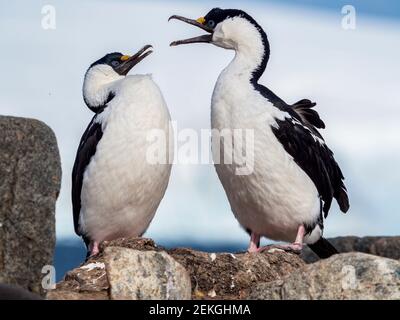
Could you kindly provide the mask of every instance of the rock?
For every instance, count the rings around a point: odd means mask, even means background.
[[[75,269],[71,272],[67,273],[65,279],[69,281],[63,283],[70,285],[63,288],[65,289],[69,289],[69,286],[74,286],[72,287],[78,288],[82,291],[93,292],[101,292],[105,290],[108,290],[109,286],[104,262],[91,262],[80,267]]]
[[[48,293],[47,299],[90,299],[99,294],[108,299],[116,298],[143,299],[163,299],[168,295],[160,290],[168,281],[168,273],[172,287],[168,298],[179,297],[190,298],[190,287],[192,288],[191,295],[192,299],[239,299],[246,298],[251,289],[258,283],[280,279],[306,265],[297,255],[281,252],[253,254],[207,253],[183,248],[169,250],[156,246],[152,240],[146,239],[120,239],[115,241],[105,242],[100,246],[100,254],[92,258],[82,266],[73,270],[67,274],[64,280],[58,284],[56,289]],[[190,276],[190,281],[186,281],[182,265]],[[136,290],[138,286],[142,288],[139,295]],[[148,289],[149,284],[157,290]],[[173,268],[176,275],[171,277]],[[147,288],[143,294],[143,288]]]
[[[383,299],[400,299],[400,261],[380,257],[362,253],[346,253],[332,256],[328,259],[311,264],[298,271],[291,274],[284,279],[260,284],[255,287],[249,296],[250,299],[286,300],[289,299],[331,299],[335,300],[350,299],[360,300]]]
[[[113,247],[105,248],[105,263],[107,267],[107,275],[110,286],[110,298],[116,300],[187,300],[191,298],[191,285],[190,278],[186,270],[170,256],[166,252],[146,251],[144,252],[127,248]]]
[[[49,290],[47,294],[46,298],[50,300],[108,300],[109,298],[108,292],[109,286],[103,256],[97,261],[92,260],[85,264],[68,272],[64,278],[64,280],[56,285],[56,290]]]
[[[389,258],[394,259],[400,260],[400,237],[362,237],[349,236],[345,237],[341,237],[333,238],[328,239],[335,247],[338,251],[342,253],[349,252],[361,252]],[[307,247],[305,247],[301,256],[307,263],[312,263],[317,261],[320,259]]]
[[[48,291],[47,296],[46,295],[47,300],[109,300],[109,298],[107,292],[103,291],[99,292],[88,292],[82,291],[80,292],[64,290],[55,290],[51,291]]]
[[[258,283],[279,279],[302,267],[304,263],[297,255],[281,252],[252,254],[244,253],[235,254],[227,253],[211,253],[200,252],[189,249],[176,249],[167,251],[171,255],[187,269],[191,276],[193,289],[193,299],[242,299],[246,297],[253,286]]]
[[[55,243],[55,204],[60,190],[61,176],[61,170],[59,153],[55,136],[51,129],[41,122],[36,120],[1,116],[0,121],[0,229],[0,282],[19,285],[24,288],[37,293],[44,293],[41,284],[43,266],[53,264],[53,254]]]
[[[40,296],[30,292],[26,290],[16,286],[4,284],[0,284],[0,301],[7,300],[43,300]]]

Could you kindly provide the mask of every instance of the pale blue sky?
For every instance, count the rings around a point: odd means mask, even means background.
[[[335,205],[326,223],[327,236],[349,235],[394,235],[400,232],[399,196],[400,128],[398,124],[400,113],[400,82],[398,74],[400,67],[400,21],[382,16],[364,15],[361,9],[357,19],[357,29],[352,31],[342,29],[340,7],[321,11],[305,7],[282,5],[277,1],[203,1],[199,2],[177,1],[19,1],[8,2],[0,0],[0,37],[2,45],[0,88],[0,114],[38,118],[46,122],[55,132],[58,139],[63,168],[63,185],[57,208],[57,234],[59,239],[74,237],[70,199],[70,175],[79,139],[92,115],[82,101],[81,89],[83,76],[89,64],[106,53],[116,51],[131,53],[149,42],[154,45],[155,53],[134,69],[133,73],[151,73],[163,92],[174,120],[178,121],[178,128],[210,128],[210,98],[216,78],[232,57],[233,53],[208,45],[198,45],[176,48],[168,47],[171,40],[200,34],[198,30],[178,22],[167,22],[169,15],[176,14],[197,17],[205,14],[214,6],[242,8],[254,17],[267,31],[271,44],[271,60],[262,81],[288,102],[294,102],[302,98],[309,98],[318,102],[318,110],[328,127],[323,133],[328,143],[335,152],[347,179],[352,207],[347,216],[339,214]],[[169,188],[147,235],[161,241],[177,242],[182,241],[221,242],[226,241],[247,242],[247,237],[234,219],[213,167],[209,165],[176,165],[173,170]],[[41,27],[41,9],[44,4],[54,4],[57,15],[57,29],[45,31]]]

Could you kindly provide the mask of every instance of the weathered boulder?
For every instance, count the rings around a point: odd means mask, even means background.
[[[120,239],[114,241],[106,242],[101,245],[99,255],[92,258],[80,267],[69,272],[56,288],[48,293],[47,299],[88,299],[139,298],[148,299],[153,298],[161,298],[159,288],[168,282],[171,286],[170,292],[174,292],[178,288],[181,296],[184,291],[184,280],[179,280],[187,272],[190,278],[185,289],[192,289],[191,295],[193,299],[241,299],[247,297],[252,287],[258,283],[280,279],[294,271],[298,270],[306,264],[296,255],[283,252],[253,254],[243,253],[236,254],[224,253],[207,253],[183,248],[169,250],[156,246],[152,240],[146,239]],[[172,276],[168,281],[168,274],[172,274],[174,267],[177,274],[176,281]],[[135,291],[139,286],[141,291],[139,297]],[[147,287],[149,279],[153,287]],[[175,292],[170,298],[179,296]],[[164,292],[161,297],[167,297]],[[176,262],[172,262],[172,257]]]
[[[115,247],[110,247],[105,249],[105,262],[110,289],[110,298],[114,300],[180,300],[187,300],[191,298],[191,287],[190,278],[186,270],[170,256],[166,252],[160,251],[140,251],[127,248]]]
[[[340,237],[332,238],[328,239],[335,247],[338,251],[342,253],[349,252],[361,252],[389,258],[394,259],[400,259],[400,237],[363,237],[348,236],[344,237]],[[317,262],[320,259],[307,247],[305,247],[301,255],[302,258],[308,263]]]
[[[332,299],[336,300],[347,299],[400,299],[400,261],[380,257],[362,253],[347,253],[332,256],[328,259],[311,264],[281,280],[259,284],[254,288],[249,296],[250,299],[271,299],[275,300],[300,299]]]
[[[52,264],[55,241],[55,204],[60,190],[61,174],[60,158],[55,136],[52,130],[42,122],[36,120],[1,116],[0,121],[0,258],[0,283],[16,284],[24,288],[37,293],[43,293],[41,282],[42,276],[41,271],[43,266]]]

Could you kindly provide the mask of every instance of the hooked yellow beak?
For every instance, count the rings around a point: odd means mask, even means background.
[[[196,20],[196,21],[201,24],[204,24],[206,20],[205,19],[204,17],[201,17]]]

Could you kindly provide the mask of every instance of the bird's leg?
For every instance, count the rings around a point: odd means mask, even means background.
[[[90,257],[92,257],[98,254],[99,252],[99,243],[96,241],[92,241],[94,242],[90,242],[89,248],[90,252]]]
[[[253,232],[251,234],[250,243],[247,251],[250,253],[254,253],[259,251],[260,237],[259,235]]]
[[[298,230],[295,242],[290,245],[289,246],[294,250],[301,251],[303,247],[303,242],[305,233],[305,229],[304,225],[300,225],[298,229]]]
[[[295,242],[294,242],[290,244],[282,244],[284,245],[279,244],[275,245],[271,245],[259,248],[258,251],[260,252],[272,249],[278,249],[290,252],[300,253],[303,247],[303,241],[305,233],[305,229],[304,225],[300,225],[298,229],[296,237]]]

